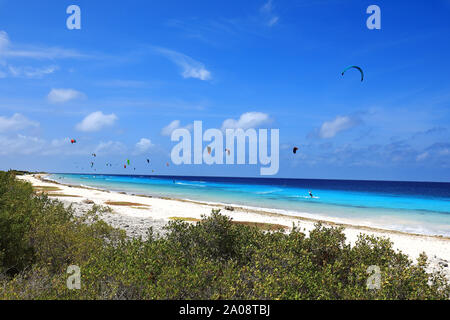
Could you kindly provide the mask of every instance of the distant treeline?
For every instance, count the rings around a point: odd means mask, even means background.
[[[278,231],[263,231],[254,227],[232,223],[230,219],[216,211],[195,224],[176,220],[170,223],[164,236],[155,235],[150,228],[147,240],[127,238],[124,231],[113,228],[97,218],[97,213],[106,209],[94,205],[91,211],[83,217],[75,217],[73,209],[64,207],[62,203],[34,192],[31,184],[14,179],[17,172],[0,172],[0,299],[449,299],[450,287],[442,273],[426,273],[427,259],[423,254],[415,265],[405,254],[394,251],[389,240],[361,235],[355,246],[346,245],[343,229],[318,225],[308,236],[296,229],[289,233]],[[368,286],[368,278],[375,276],[367,273],[367,269],[378,271],[379,287]],[[76,274],[67,274],[68,266],[78,266],[69,268]]]
[[[20,175],[35,174],[44,174],[47,172],[34,172],[18,170],[10,170],[9,172],[16,175]]]

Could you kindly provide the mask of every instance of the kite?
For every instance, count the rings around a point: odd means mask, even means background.
[[[127,164],[130,165],[130,161],[131,160],[127,159]]]
[[[126,169],[126,165],[124,165],[125,170]]]
[[[150,159],[147,159],[147,163],[150,163]]]
[[[169,162],[168,163],[167,161],[166,166],[169,167]]]
[[[296,154],[299,149],[298,147],[294,147],[293,149],[293,153]]]
[[[71,144],[75,144],[77,141],[75,139],[71,139]]]
[[[362,69],[360,67],[356,66],[350,66],[348,67],[341,73],[342,75],[343,76],[347,70],[352,69],[350,68],[354,68],[360,71],[361,75],[361,82],[363,82],[364,78],[364,73]]]
[[[225,151],[226,151],[229,156],[231,151],[229,150],[231,149],[225,149]]]
[[[211,154],[211,147],[209,146],[207,147],[208,153],[210,156]]]

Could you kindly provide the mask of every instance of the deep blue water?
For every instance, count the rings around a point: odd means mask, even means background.
[[[64,183],[79,184],[113,190],[139,194],[226,203],[283,210],[304,216],[315,218],[329,218],[339,221],[369,225],[416,233],[450,235],[450,183],[415,182],[372,181],[289,179],[263,178],[194,177],[98,175],[55,174],[50,177]],[[314,198],[309,197],[309,191],[313,192]]]

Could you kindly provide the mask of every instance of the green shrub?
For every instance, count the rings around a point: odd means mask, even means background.
[[[194,224],[177,220],[169,223],[164,236],[156,236],[149,230],[148,239],[126,239],[124,231],[112,228],[97,218],[104,209],[95,205],[85,217],[75,217],[72,207],[65,208],[61,203],[33,193],[31,185],[15,180],[13,173],[0,173],[0,299],[450,299],[450,287],[442,272],[426,273],[427,259],[423,254],[414,265],[406,255],[395,251],[388,239],[361,235],[353,247],[347,244],[342,228],[325,227],[320,224],[307,236],[295,228],[288,234],[281,232],[266,232],[254,227],[233,223],[231,219],[216,211]],[[70,264],[81,268],[81,290],[69,290],[65,284],[69,275],[65,272]],[[367,289],[368,266],[377,265],[381,272],[381,288],[374,290]]]

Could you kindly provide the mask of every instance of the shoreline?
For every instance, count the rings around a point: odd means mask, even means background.
[[[230,217],[235,221],[242,222],[248,222],[265,223],[284,226],[291,230],[294,224],[302,232],[307,234],[314,229],[316,223],[321,223],[326,226],[343,227],[347,243],[354,244],[361,233],[390,239],[394,249],[399,250],[406,254],[415,262],[422,251],[428,255],[431,270],[443,267],[446,274],[450,280],[449,262],[450,258],[450,238],[443,236],[418,234],[366,226],[355,225],[280,213],[275,210],[268,211],[225,204],[201,202],[202,201],[176,199],[143,195],[136,195],[84,186],[70,185],[47,179],[45,174],[33,174],[31,175],[17,176],[17,178],[31,183],[34,187],[38,186],[58,188],[58,191],[52,191],[50,196],[60,200],[67,205],[72,204],[76,211],[89,210],[93,204],[111,207],[114,212],[100,217],[113,226],[125,229],[128,236],[140,236],[145,237],[146,230],[151,226],[161,231],[163,226],[175,218],[188,219],[200,219],[204,215],[209,215],[212,209],[221,209],[221,213]],[[113,205],[119,202],[128,203],[134,205]],[[230,211],[226,210],[225,206],[232,206],[234,210]],[[87,204],[87,199],[92,204]]]
[[[52,183],[73,188],[79,188],[110,193],[117,193],[140,197],[157,199],[190,203],[194,204],[218,207],[222,209],[226,207],[231,207],[235,210],[268,216],[286,218],[294,220],[306,221],[316,223],[320,223],[332,226],[340,226],[346,228],[351,228],[380,233],[397,234],[417,237],[434,238],[446,240],[450,240],[450,236],[427,234],[417,233],[392,229],[373,226],[356,223],[352,223],[348,221],[343,221],[348,219],[341,220],[338,218],[324,216],[322,219],[303,216],[305,215],[311,215],[306,212],[292,211],[281,209],[260,207],[248,206],[244,206],[239,204],[207,201],[196,200],[187,198],[178,198],[139,194],[135,194],[122,191],[118,191],[103,189],[99,187],[94,187],[64,183],[44,177],[51,174],[31,174],[34,176],[40,176],[39,179],[43,182]]]

